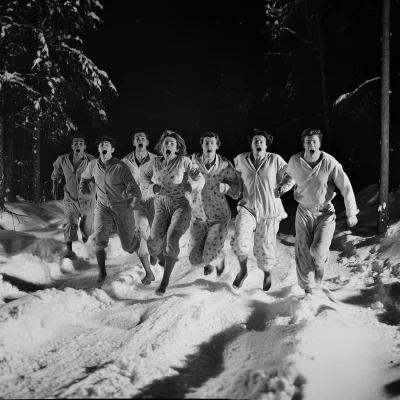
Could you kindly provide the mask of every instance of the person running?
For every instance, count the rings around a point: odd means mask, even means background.
[[[254,129],[248,136],[248,142],[252,151],[240,154],[234,159],[236,169],[240,175],[242,187],[242,198],[237,205],[238,213],[235,223],[235,232],[231,241],[231,247],[239,260],[240,270],[233,283],[234,288],[240,288],[248,274],[247,268],[248,256],[252,245],[254,245],[253,252],[258,266],[264,273],[262,289],[267,292],[271,286],[271,270],[275,263],[276,237],[279,227],[280,221],[287,216],[279,199],[275,198],[274,189],[277,182],[281,181],[287,165],[281,156],[267,151],[273,141],[273,136],[262,130]]]
[[[192,213],[189,234],[189,260],[191,264],[204,267],[204,275],[209,275],[216,269],[217,277],[223,273],[225,266],[225,256],[223,249],[228,232],[228,224],[231,218],[231,211],[226,198],[226,193],[234,199],[238,199],[240,191],[240,183],[238,174],[230,162],[225,158],[216,153],[221,144],[219,136],[211,131],[201,135],[200,142],[202,153],[192,154],[191,159],[193,164],[198,166],[205,179],[205,184],[202,190],[192,193],[189,197]]]
[[[153,245],[154,256],[159,255],[160,260],[164,267],[163,278],[155,293],[160,296],[164,295],[173,269],[180,253],[179,242],[180,238],[188,229],[190,223],[191,209],[185,193],[203,189],[205,179],[199,170],[186,155],[186,146],[182,137],[174,131],[166,130],[161,136],[156,146],[156,150],[160,155],[155,158],[143,172],[141,180],[142,186],[156,195],[154,203],[155,209],[155,214],[151,230]]]
[[[308,128],[301,133],[301,140],[305,150],[292,156],[289,161],[284,178],[278,184],[275,189],[275,194],[278,198],[295,184],[294,197],[299,204],[296,212],[295,227],[296,234],[295,241],[295,256],[297,276],[299,285],[307,293],[313,293],[314,283],[318,284],[322,282],[324,274],[324,269],[328,262],[329,256],[329,249],[335,229],[335,222],[336,218],[334,206],[331,202],[335,195],[335,185],[339,188],[343,196],[346,209],[348,227],[354,227],[358,221],[356,216],[359,211],[357,207],[353,190],[350,182],[340,163],[333,157],[327,153],[320,150],[322,138],[322,131]]]
[[[137,252],[138,256],[141,261],[146,272],[146,276],[141,280],[151,281],[155,279],[150,267],[148,260],[147,248],[144,241],[135,229],[135,223],[132,208],[133,204],[141,199],[141,191],[127,165],[113,156],[115,149],[115,139],[106,135],[98,138],[95,143],[101,157],[90,161],[81,178],[80,189],[82,193],[88,193],[90,182],[94,180],[96,187],[97,200],[95,210],[93,239],[95,244],[94,248],[99,270],[98,282],[102,283],[107,275],[105,264],[106,255],[104,249],[107,247],[111,230],[114,225],[121,242],[122,248],[129,253]]]
[[[78,221],[83,243],[86,243],[92,232],[93,226],[93,214],[95,203],[95,192],[93,184],[89,185],[87,194],[79,194],[79,187],[81,176],[90,161],[94,159],[95,157],[85,152],[87,139],[83,134],[74,134],[71,139],[71,144],[72,152],[65,155],[59,156],[53,164],[54,169],[51,175],[52,183],[52,197],[57,201],[57,194],[58,184],[63,177],[65,178],[64,193],[63,201],[64,217],[63,231],[67,249],[64,257],[74,259],[78,256],[72,251],[72,242],[78,240]]]
[[[136,129],[132,137],[132,143],[134,147],[134,151],[122,158],[122,161],[126,163],[139,186],[140,186],[140,177],[141,173],[156,156],[156,155],[148,151],[149,141],[149,136],[140,129]],[[151,246],[152,243],[150,234],[151,230],[151,226],[154,218],[154,194],[141,187],[142,195],[142,199],[135,205],[134,214],[136,227],[140,232],[147,244],[147,246]],[[150,255],[150,264],[154,266],[157,262],[157,258]],[[144,284],[150,284],[150,281],[145,281]]]

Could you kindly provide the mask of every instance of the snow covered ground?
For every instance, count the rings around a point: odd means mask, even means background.
[[[118,237],[111,238],[107,252],[108,278],[102,288],[96,288],[97,269],[91,243],[74,242],[73,248],[79,257],[76,261],[61,258],[65,248],[62,232],[62,201],[51,201],[37,205],[22,201],[6,206],[19,215],[18,219],[4,212],[0,217],[0,248],[0,398],[175,398],[290,399],[347,399],[374,400],[400,397],[400,216],[400,193],[391,194],[391,226],[387,235],[380,237],[375,236],[377,202],[376,187],[372,186],[357,195],[360,210],[359,225],[349,230],[339,203],[337,230],[331,249],[331,259],[324,283],[315,294],[306,296],[297,284],[294,259],[294,229],[293,214],[282,222],[278,240],[278,263],[272,272],[273,284],[269,293],[262,292],[262,273],[251,256],[249,275],[242,288],[236,291],[231,285],[238,270],[238,263],[229,246],[234,220],[226,244],[227,268],[221,277],[203,275],[203,271],[189,266],[187,258],[187,234],[181,239],[181,254],[165,296],[160,298],[154,294],[162,275],[162,267],[154,266],[156,282],[146,287],[139,280],[145,275],[137,257],[123,252]]]

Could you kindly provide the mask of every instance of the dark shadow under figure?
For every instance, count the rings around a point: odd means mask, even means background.
[[[179,367],[173,368],[179,373],[176,375],[156,380],[141,390],[139,395],[134,397],[138,399],[145,398],[167,399],[178,398],[182,398],[193,389],[201,387],[207,381],[220,375],[224,370],[224,362],[223,353],[227,346],[235,339],[243,333],[243,329],[239,326],[234,326],[212,337],[210,341],[200,345],[197,353],[188,356],[184,367]]]
[[[385,385],[384,386],[384,391],[386,395],[388,398],[392,398],[396,397],[400,395],[400,379],[397,379]]]

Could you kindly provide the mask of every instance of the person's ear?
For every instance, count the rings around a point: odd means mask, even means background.
[[[111,153],[114,153],[115,149],[113,146],[111,149]]]

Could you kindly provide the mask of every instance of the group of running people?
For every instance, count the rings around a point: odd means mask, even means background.
[[[352,186],[340,163],[330,155],[320,150],[323,135],[319,130],[307,129],[302,132],[301,139],[304,150],[292,156],[287,164],[280,155],[267,151],[274,138],[264,130],[253,129],[248,136],[249,151],[239,154],[234,160],[234,166],[217,152],[221,144],[218,135],[210,131],[200,137],[201,152],[188,157],[184,140],[178,133],[168,130],[161,135],[155,147],[157,155],[148,151],[150,137],[142,130],[137,130],[132,137],[133,151],[120,160],[113,156],[116,146],[115,138],[101,135],[95,142],[99,155],[98,159],[85,152],[87,142],[85,136],[77,134],[72,137],[72,152],[57,158],[52,175],[53,186],[52,195],[57,199],[57,185],[64,176],[64,236],[67,246],[65,257],[76,258],[71,242],[78,240],[78,225],[84,242],[92,235],[99,272],[98,282],[102,283],[107,277],[105,252],[112,230],[118,234],[123,249],[130,253],[136,252],[146,273],[141,282],[147,286],[156,279],[150,266],[158,264],[163,267],[163,277],[155,293],[160,296],[164,295],[180,252],[180,238],[189,229],[188,259],[191,264],[204,269],[204,276],[215,272],[219,277],[225,270],[224,244],[228,234],[228,224],[232,217],[226,195],[238,200],[234,231],[230,245],[239,262],[240,269],[233,282],[233,287],[240,288],[248,275],[247,262],[252,247],[258,266],[263,272],[262,290],[267,291],[271,288],[271,271],[276,261],[276,239],[280,222],[286,215],[280,197],[295,185],[294,196],[298,203],[295,224],[295,256],[298,284],[309,294],[323,278],[324,269],[329,257],[329,249],[335,229],[335,211],[331,201],[335,195],[336,185],[344,197],[348,226],[356,225],[358,211]]]

